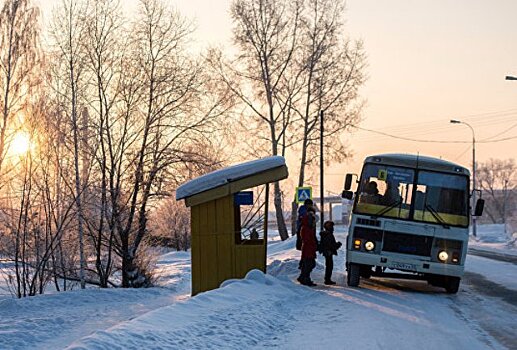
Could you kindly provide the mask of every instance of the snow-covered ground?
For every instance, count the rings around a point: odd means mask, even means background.
[[[298,274],[299,252],[294,249],[294,239],[270,242],[268,249],[268,275],[252,270],[245,279],[228,281],[219,289],[190,298],[190,254],[182,252],[167,253],[158,262],[161,287],[136,290],[111,289],[107,290],[92,289],[45,295],[20,300],[10,299],[0,300],[0,349],[141,349],[240,349],[273,347],[283,349],[517,349],[516,333],[517,325],[517,265],[474,256],[467,258],[465,279],[457,295],[448,295],[442,289],[429,286],[425,282],[381,279],[362,280],[360,288],[345,287],[344,254],[341,250],[335,260],[334,278],[339,285],[310,288],[293,282]],[[313,278],[318,284],[322,282],[324,265],[320,256]],[[344,241],[345,233],[343,227],[337,234],[338,240]]]
[[[504,225],[500,224],[492,224],[488,225],[478,225],[477,236],[475,239],[471,236],[469,247],[480,250],[499,253],[512,256],[517,256],[517,232],[515,232],[510,225],[507,225],[506,230]]]

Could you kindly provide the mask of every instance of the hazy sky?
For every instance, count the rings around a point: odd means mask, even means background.
[[[362,91],[362,96],[367,100],[362,127],[409,138],[431,140],[472,141],[472,133],[467,126],[449,124],[451,118],[463,120],[474,126],[477,141],[517,136],[517,81],[504,81],[505,75],[517,75],[517,27],[515,19],[517,12],[517,0],[347,0],[346,31],[353,38],[363,40],[368,57],[367,73],[369,78]],[[348,140],[356,156],[345,164],[337,165],[329,169],[327,188],[337,193],[342,186],[344,172],[359,172],[362,160],[366,155],[389,152],[416,153],[439,157],[457,162],[470,168],[472,159],[471,144],[426,143],[404,141],[359,130]],[[227,45],[231,38],[230,1],[220,0],[170,0],[184,15],[195,20],[197,24],[196,40],[199,45]],[[490,158],[517,158],[517,138],[504,142],[476,144],[477,161],[485,161]],[[59,0],[40,0],[45,14]],[[122,1],[130,12],[135,6],[136,0]]]

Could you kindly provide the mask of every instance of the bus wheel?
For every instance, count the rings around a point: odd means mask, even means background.
[[[352,287],[356,287],[359,285],[360,277],[360,267],[358,264],[350,263],[348,267],[347,278],[347,285]]]
[[[368,279],[371,277],[372,271],[372,267],[368,265],[361,265],[360,268],[360,277],[367,279]]]
[[[460,283],[460,278],[456,277],[447,277],[444,282],[444,286],[448,294],[455,294],[458,292]]]

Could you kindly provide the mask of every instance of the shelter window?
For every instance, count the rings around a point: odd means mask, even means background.
[[[251,191],[240,192],[234,195],[235,244],[264,244],[265,200],[265,186],[255,188]]]

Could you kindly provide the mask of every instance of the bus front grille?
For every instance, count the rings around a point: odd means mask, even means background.
[[[383,251],[406,254],[430,257],[432,247],[433,237],[417,235],[408,234],[404,234],[392,232],[385,231],[384,234],[383,248],[382,249]]]

